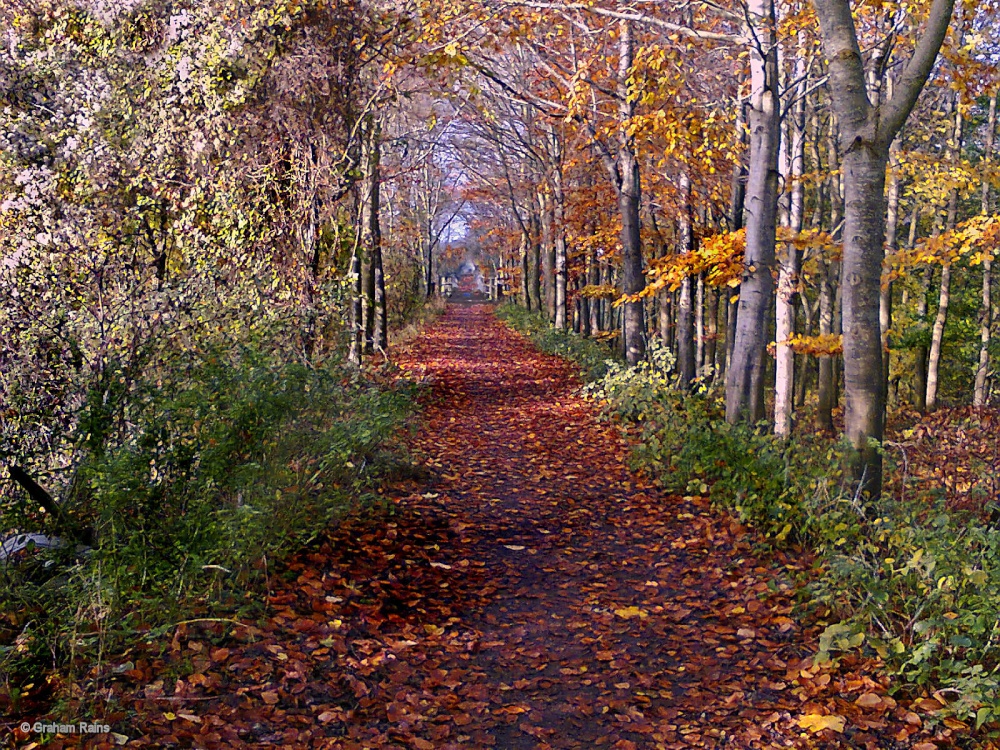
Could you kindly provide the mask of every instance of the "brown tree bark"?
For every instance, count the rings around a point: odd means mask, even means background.
[[[368,247],[372,272],[373,293],[372,326],[372,343],[374,351],[385,353],[388,348],[388,319],[386,303],[386,292],[382,253],[381,208],[381,122],[377,119],[373,118],[369,125],[368,142],[369,175],[368,180],[368,216],[365,239]]]
[[[687,275],[681,284],[677,312],[677,365],[680,387],[689,388],[696,375],[696,357],[694,335],[694,300],[692,278]],[[685,171],[679,178],[679,192],[682,204],[678,225],[678,254],[687,254],[693,251],[693,221],[692,188],[689,176]]]
[[[992,259],[985,257],[982,264],[982,284],[980,318],[980,351],[975,377],[973,403],[974,407],[981,408],[987,404],[987,384],[990,362],[989,348],[991,343],[991,330],[993,318],[992,291]],[[990,104],[984,158],[987,168],[992,163],[997,120],[997,106],[1000,93],[995,93],[990,100]],[[981,211],[983,215],[989,215],[991,211],[991,189],[989,181],[984,178],[981,190]]]
[[[619,210],[622,224],[621,239],[623,250],[623,290],[626,295],[636,294],[644,288],[645,280],[642,272],[641,215],[641,190],[639,162],[636,157],[634,137],[628,133],[626,126],[634,114],[635,104],[630,96],[628,83],[633,63],[634,47],[631,24],[623,19],[619,24],[619,54],[617,76],[617,91],[619,99],[619,140],[617,157],[618,195]],[[642,301],[634,301],[623,304],[623,330],[626,361],[632,366],[644,358],[646,348]]]
[[[756,43],[751,46],[750,59],[751,76],[749,172],[746,191],[746,268],[741,282],[732,360],[727,373],[726,394],[726,420],[731,423],[746,419],[754,423],[764,418],[764,360],[767,342],[767,320],[772,304],[778,182],[778,156],[780,137],[780,109],[774,0],[751,0],[748,4]]]
[[[882,477],[881,441],[883,437],[885,395],[882,348],[879,320],[879,304],[886,211],[885,180],[890,145],[909,115],[931,71],[950,23],[955,0],[933,0],[925,30],[900,76],[893,97],[884,104],[873,106],[867,94],[865,69],[849,0],[812,0],[819,19],[824,50],[828,63],[831,100],[839,121],[845,185],[845,217],[843,275],[845,410],[845,431],[853,449],[851,467],[862,494],[873,498],[881,493]]]

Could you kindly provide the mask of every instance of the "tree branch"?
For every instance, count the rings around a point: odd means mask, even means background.
[[[58,532],[67,534],[79,542],[89,545],[93,544],[93,531],[81,528],[69,518],[63,509],[47,491],[43,488],[21,467],[11,464],[8,468],[11,479],[21,486],[32,500],[43,508],[54,520]]]
[[[880,121],[878,125],[878,136],[884,142],[889,144],[902,127],[913,108],[928,78],[936,60],[951,20],[956,0],[934,0],[929,16],[926,29],[909,61],[896,84],[895,91],[891,99],[880,113]]]
[[[576,2],[565,3],[535,2],[531,0],[521,0],[511,4],[541,10],[553,10],[557,11],[576,10],[589,12],[597,15],[620,20],[636,22],[653,26],[691,38],[706,41],[714,41],[730,43],[741,43],[745,41],[742,35],[711,32],[693,28],[641,13],[618,11]]]

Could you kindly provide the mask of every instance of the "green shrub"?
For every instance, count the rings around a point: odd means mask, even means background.
[[[951,699],[950,710],[961,717],[973,720],[977,726],[1000,719],[1000,532],[966,512],[946,512],[940,494],[931,494],[905,503],[890,497],[863,506],[848,496],[832,497],[810,508],[812,540],[818,553],[818,571],[809,588],[814,600],[827,604],[840,621],[827,630],[862,634],[868,644],[906,684],[942,690]]]
[[[769,540],[780,545],[789,539],[800,540],[809,531],[803,499],[818,487],[834,480],[829,468],[837,463],[836,450],[810,441],[792,444],[779,440],[762,428],[725,423],[723,402],[717,393],[704,387],[685,393],[671,386],[668,369],[657,365],[657,359],[670,362],[669,356],[652,347],[653,359],[631,369],[615,363],[602,378],[585,387],[585,392],[603,402],[606,415],[630,426],[636,439],[633,454],[633,467],[651,474],[666,490],[686,494],[709,494],[717,505],[734,512],[741,520],[750,523]]]
[[[149,629],[179,617],[193,605],[230,610],[243,602],[277,559],[318,535],[348,506],[366,498],[387,468],[398,462],[388,448],[411,414],[412,394],[408,388],[378,386],[335,364],[314,368],[246,347],[233,352],[205,351],[191,361],[179,361],[130,392],[129,418],[134,422],[126,440],[90,452],[77,471],[70,498],[75,515],[94,529],[97,542],[86,555],[68,548],[34,556],[30,564],[6,568],[0,583],[3,614],[12,625],[0,632],[0,672],[30,678],[31,672],[75,662],[85,665]]]

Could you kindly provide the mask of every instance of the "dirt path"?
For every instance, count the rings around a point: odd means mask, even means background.
[[[759,711],[775,709],[773,684],[784,680],[789,663],[806,655],[795,646],[787,601],[769,602],[771,621],[762,623],[760,596],[767,592],[767,581],[736,561],[744,551],[703,505],[666,498],[627,471],[627,447],[613,431],[595,421],[592,407],[575,395],[576,385],[563,361],[538,354],[496,323],[486,308],[456,309],[413,354],[413,364],[427,360],[437,399],[416,446],[440,469],[436,490],[444,512],[464,527],[462,536],[447,553],[449,558],[483,563],[498,591],[466,623],[484,644],[468,667],[500,706],[499,717],[483,716],[483,739],[493,736],[498,747],[585,747],[589,745],[654,746],[656,742],[717,745],[732,737],[771,736],[771,728],[746,726],[747,703]]]
[[[919,727],[870,678],[849,673],[834,675],[808,667],[813,646],[792,619],[787,590],[772,570],[754,561],[741,531],[699,499],[668,498],[627,471],[627,446],[575,392],[577,385],[565,361],[543,355],[496,321],[486,305],[456,305],[403,356],[402,367],[430,384],[423,427],[411,446],[433,478],[394,490],[398,510],[391,522],[351,519],[293,562],[272,602],[276,614],[263,631],[243,628],[235,639],[223,625],[182,631],[175,640],[173,661],[189,664],[187,678],[150,680],[130,694],[142,717],[135,746],[171,744],[202,747],[459,748],[645,748],[912,747]],[[798,722],[807,714],[845,716],[843,731],[807,731]]]

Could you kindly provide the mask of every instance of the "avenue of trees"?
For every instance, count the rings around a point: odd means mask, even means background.
[[[380,492],[387,478],[425,476],[402,452],[417,390],[389,356],[399,339],[441,308],[439,279],[472,265],[516,305],[497,312],[590,352],[609,375],[591,395],[648,377],[653,418],[618,409],[660,487],[682,496],[710,496],[776,544],[813,545],[813,602],[830,613],[820,652],[869,647],[913,684],[945,684],[970,696],[956,715],[996,721],[997,522],[994,435],[998,352],[993,263],[1000,236],[997,110],[1000,91],[999,0],[689,0],[0,0],[0,634],[1,707],[50,688],[37,674],[96,659],[189,617],[192,602],[207,610],[256,606],[253,582],[274,580],[273,562],[317,537],[355,504],[397,511]],[[943,479],[922,455],[924,474],[942,480],[912,503],[899,502],[918,474],[883,473],[883,454],[906,425],[927,428],[936,409],[954,460]],[[841,480],[836,437],[843,437],[847,482]]]
[[[0,7],[4,38],[0,51],[0,260],[1,458],[49,484],[70,486],[80,459],[129,434],[130,394],[138,381],[181,352],[252,339],[301,362],[386,353],[390,321],[403,322],[434,290],[449,237],[459,225],[483,266],[529,309],[543,311],[555,327],[610,341],[632,365],[658,345],[674,353],[679,386],[724,385],[728,421],[773,419],[775,433],[791,435],[794,415],[811,413],[818,429],[833,431],[835,408],[841,403],[856,476],[870,494],[880,491],[882,438],[888,400],[930,411],[943,401],[988,404],[994,384],[992,254],[998,234],[994,201],[997,80],[994,3],[850,4],[830,1],[671,4],[497,0],[456,3],[253,2],[234,8],[206,0],[175,7],[153,2],[5,2]]]
[[[818,429],[833,432],[835,407],[843,405],[843,431],[854,448],[852,470],[868,495],[881,488],[881,445],[888,402],[927,411],[944,402],[982,406],[990,402],[994,379],[992,258],[998,234],[995,205],[996,23],[994,3],[925,2],[913,4],[826,2],[687,3],[683,5],[512,1],[471,4],[446,27],[455,39],[447,53],[465,86],[456,110],[478,147],[479,191],[497,207],[489,219],[515,293],[526,307],[544,312],[554,327],[612,339],[630,364],[639,362],[654,341],[672,351],[680,387],[714,383],[724,386],[728,422],[772,420],[775,433],[790,436],[795,414],[809,414]]]

